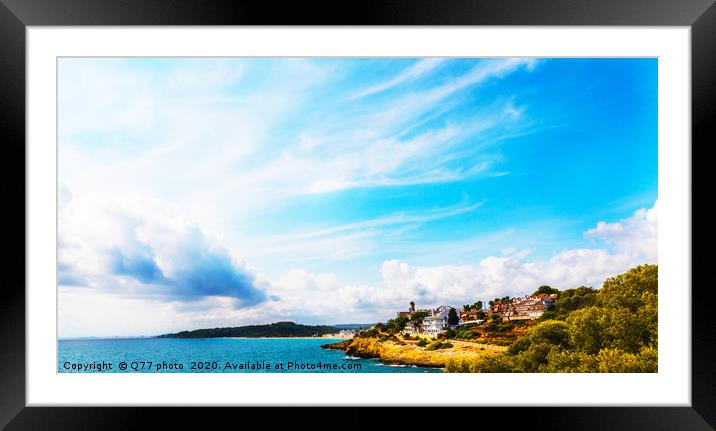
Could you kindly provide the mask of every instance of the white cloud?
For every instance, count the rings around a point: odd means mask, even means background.
[[[626,270],[633,263],[627,256],[613,255],[602,249],[580,249],[564,251],[545,261],[538,260],[527,262],[518,257],[499,257],[491,256],[483,259],[476,264],[456,266],[413,266],[397,260],[383,262],[382,272],[385,287],[384,292],[391,292],[387,297],[395,306],[407,303],[411,300],[424,305],[435,306],[445,303],[456,305],[508,295],[514,296],[532,293],[540,284],[548,284],[561,289],[576,287],[583,284],[597,287],[608,277]]]
[[[514,116],[502,106],[486,108],[484,114],[460,124],[448,123],[432,126],[415,134],[407,133],[420,124],[450,109],[449,96],[457,91],[522,69],[529,69],[534,59],[496,59],[481,61],[462,76],[364,109],[343,103],[337,110],[320,114],[320,121],[305,121],[312,112],[311,90],[340,75],[329,61],[318,66],[306,59],[287,59],[271,68],[271,86],[252,81],[243,92],[233,91],[252,76],[252,68],[258,65],[238,59],[198,63],[179,61],[156,68],[115,60],[68,60],[60,63],[59,177],[76,195],[133,193],[174,203],[180,213],[217,232],[234,232],[237,219],[249,219],[262,210],[289,197],[367,187],[396,186],[448,182],[489,174],[496,160],[481,146],[481,134],[491,131],[503,133],[505,127],[519,127]],[[400,82],[427,75],[446,60],[424,59],[415,64]],[[283,133],[287,124],[305,124],[305,128]],[[467,149],[459,147],[468,139],[472,140]]]
[[[600,221],[595,228],[589,230],[585,233],[585,237],[598,239],[610,244],[620,253],[640,256],[655,264],[658,258],[658,201],[649,209],[639,209],[631,217],[612,223]]]
[[[430,72],[444,62],[444,59],[436,58],[426,58],[418,61],[390,80],[383,82],[360,91],[350,96],[347,100],[353,100],[387,90],[395,86],[410,80],[416,79]]]
[[[282,301],[291,302],[306,315],[311,315],[319,321],[352,320],[350,316],[365,316],[371,321],[388,319],[396,310],[405,308],[411,300],[423,306],[459,305],[506,295],[514,296],[532,293],[539,285],[548,284],[561,290],[585,285],[599,288],[605,279],[623,272],[636,265],[656,262],[656,224],[658,208],[656,204],[650,209],[637,211],[632,218],[611,224],[599,222],[600,232],[618,232],[619,242],[610,234],[607,243],[614,245],[614,249],[601,248],[564,250],[547,259],[525,260],[534,250],[509,248],[503,250],[503,256],[489,256],[474,264],[431,266],[416,266],[396,259],[384,261],[380,269],[382,284],[358,286],[345,285],[333,274],[312,274],[303,270],[290,272],[277,284],[272,284],[272,289],[280,285]],[[628,247],[629,238],[635,243]],[[303,285],[308,288],[292,288]]]
[[[106,308],[108,316],[116,315],[118,310],[137,309],[137,319],[149,319],[142,332],[136,332],[137,325],[113,323],[102,326],[100,335],[155,333],[202,327],[227,326],[288,320],[312,323],[372,322],[389,318],[413,300],[420,306],[459,305],[496,297],[529,294],[542,284],[564,289],[584,285],[599,287],[606,278],[623,272],[656,256],[656,231],[651,224],[657,221],[657,206],[636,212],[633,217],[614,223],[601,222],[586,235],[605,240],[614,249],[601,248],[564,250],[547,259],[527,260],[533,249],[504,248],[501,256],[488,256],[473,264],[458,265],[418,266],[396,259],[384,261],[379,269],[382,282],[372,284],[346,284],[334,273],[315,273],[295,267],[273,280],[247,266],[217,240],[184,220],[167,216],[146,203],[142,207],[143,220],[136,219],[137,215],[97,208],[90,212],[72,198],[63,208],[60,260],[69,275],[83,274],[89,287],[79,288],[65,287],[60,289],[61,333],[65,335],[81,334],[82,320]],[[174,280],[192,273],[182,268],[194,266],[205,256],[219,256],[224,269],[248,275],[263,300],[253,305],[237,308],[235,291],[195,290],[191,303],[158,291],[155,286],[142,282],[142,276],[156,282],[151,266],[134,265],[134,271],[107,271],[111,266],[111,250],[120,249],[128,258],[129,263],[150,257],[165,278]],[[151,303],[155,303],[157,312],[151,317],[147,314]],[[94,311],[82,312],[88,306],[90,297]],[[639,243],[628,246],[629,239]]]
[[[61,207],[59,219],[59,286],[78,286],[133,298],[155,298],[159,300],[193,300],[217,296],[231,298],[236,307],[251,306],[266,300],[266,294],[254,271],[238,259],[235,254],[216,237],[202,230],[198,225],[159,209],[156,203],[127,197],[115,197],[111,203],[99,195],[80,198],[73,197]]]
[[[482,203],[474,204],[461,204],[449,207],[442,207],[419,211],[404,211],[391,214],[377,218],[333,227],[299,234],[303,238],[310,238],[330,235],[341,232],[359,230],[389,226],[419,223],[438,220],[468,213],[474,211],[480,207]]]

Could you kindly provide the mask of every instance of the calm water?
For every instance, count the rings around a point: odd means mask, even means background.
[[[373,373],[396,372],[442,372],[438,369],[391,366],[385,365],[374,359],[362,359],[347,357],[343,351],[322,349],[319,345],[341,341],[337,339],[229,339],[223,338],[201,339],[164,339],[143,338],[139,339],[115,339],[59,340],[58,372],[275,372],[364,372]]]

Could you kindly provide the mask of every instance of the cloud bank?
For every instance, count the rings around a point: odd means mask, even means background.
[[[73,199],[62,204],[60,220],[59,281],[61,285],[89,288],[131,297],[141,297],[177,301],[190,301],[210,297],[224,297],[232,299],[235,307],[252,306],[267,300],[265,290],[257,280],[255,273],[242,262],[215,236],[203,231],[199,226],[179,217],[171,216],[147,202],[123,200],[123,207],[98,197],[83,200]]]
[[[543,283],[563,290],[583,285],[599,288],[605,279],[623,272],[636,265],[647,263],[657,263],[657,218],[658,210],[656,202],[652,208],[638,210],[632,217],[612,223],[599,222],[595,228],[587,231],[585,235],[603,240],[605,247],[564,250],[545,260],[529,260],[531,250],[508,250],[508,256],[489,256],[472,265],[418,266],[396,259],[384,261],[379,269],[383,283],[375,285],[343,285],[333,273],[315,274],[300,270],[292,270],[271,286],[289,299],[281,311],[298,315],[302,309],[315,311],[314,319],[329,322],[337,316],[360,316],[370,320],[383,320],[391,317],[396,310],[405,308],[411,300],[426,307],[444,304],[457,305],[509,295],[513,296],[531,293]]]
[[[291,269],[276,279],[270,279],[238,259],[235,251],[222,244],[220,239],[203,231],[199,226],[154,208],[151,203],[132,203],[131,208],[143,208],[138,213],[111,205],[103,208],[95,205],[98,199],[93,199],[92,211],[79,202],[64,203],[60,243],[60,284],[68,288],[68,295],[87,295],[88,289],[99,295],[117,295],[126,299],[169,303],[186,328],[204,325],[235,325],[288,319],[312,323],[385,320],[412,300],[422,306],[457,305],[501,296],[529,294],[543,283],[562,289],[584,285],[599,287],[605,279],[639,264],[656,262],[658,206],[637,210],[632,217],[614,222],[601,221],[584,235],[602,242],[603,247],[564,250],[547,259],[530,259],[532,250],[504,250],[501,256],[488,256],[473,264],[432,266],[418,266],[396,259],[385,260],[378,269],[382,282],[373,284],[348,284],[333,273],[312,272],[297,268]],[[80,218],[80,214],[92,214],[88,219]],[[165,322],[177,322],[176,316]]]

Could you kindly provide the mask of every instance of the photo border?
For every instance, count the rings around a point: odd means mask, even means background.
[[[644,0],[581,2],[566,0],[495,0],[483,1],[457,0],[434,2],[422,0],[405,0],[394,2],[362,2],[338,9],[335,2],[322,1],[277,3],[252,1],[237,3],[215,0],[211,2],[143,0],[119,1],[101,0],[0,0],[0,92],[0,137],[6,151],[3,190],[9,199],[3,215],[10,237],[5,265],[12,277],[5,282],[3,298],[0,302],[0,341],[0,427],[10,422],[9,429],[74,429],[100,426],[104,429],[135,428],[150,416],[171,417],[172,421],[189,426],[192,417],[201,419],[204,414],[188,409],[26,407],[25,374],[25,274],[25,237],[26,233],[25,208],[25,47],[27,26],[162,25],[538,25],[597,26],[606,25],[653,26],[691,26],[692,96],[692,148],[713,142],[712,125],[716,116],[716,10],[713,0],[686,1]],[[693,285],[692,293],[692,407],[551,407],[547,408],[513,407],[507,412],[501,408],[485,407],[470,416],[479,416],[479,426],[520,426],[543,423],[557,429],[632,429],[636,427],[651,429],[709,429],[716,421],[714,354],[716,343],[712,318],[713,289],[705,285]],[[357,427],[362,422],[359,411],[354,408],[334,408],[343,419],[340,427]],[[271,415],[291,421],[311,420],[317,412],[284,407],[285,415]],[[237,417],[235,409],[218,409],[210,413],[215,420],[217,416]],[[407,412],[396,415],[396,419],[407,421],[413,414]],[[19,246],[22,235],[22,254],[9,246],[13,243]]]

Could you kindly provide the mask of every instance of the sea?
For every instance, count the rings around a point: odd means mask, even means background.
[[[442,372],[442,369],[382,364],[378,359],[365,359],[348,356],[344,351],[320,348],[322,344],[338,342],[342,339],[320,338],[209,338],[205,339],[155,338],[112,338],[108,339],[62,339],[58,341],[58,372],[63,373],[229,373],[239,372],[260,373],[419,373]]]

